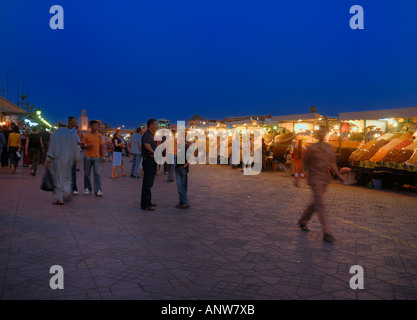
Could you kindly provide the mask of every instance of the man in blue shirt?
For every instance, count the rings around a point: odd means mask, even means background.
[[[139,178],[138,171],[141,159],[142,142],[141,129],[139,126],[136,130],[136,132],[131,138],[128,144],[128,148],[132,156],[131,174],[129,175],[133,178]]]

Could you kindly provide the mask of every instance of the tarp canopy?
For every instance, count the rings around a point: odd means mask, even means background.
[[[299,114],[276,116],[272,116],[271,118],[271,122],[291,121],[298,122],[296,121],[303,120],[317,120],[321,118],[323,119],[327,118],[316,113],[308,113],[306,114]]]
[[[2,97],[0,97],[0,111],[1,113],[20,114],[26,114],[27,112],[23,109],[14,104],[7,100]]]
[[[358,120],[375,120],[393,118],[410,118],[417,117],[417,107],[409,107],[407,108],[400,108],[380,110],[353,112],[339,113],[339,121]]]

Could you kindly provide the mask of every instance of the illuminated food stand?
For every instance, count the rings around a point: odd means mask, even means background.
[[[394,184],[416,186],[417,168],[417,144],[416,140],[417,132],[417,107],[391,109],[349,113],[340,113],[340,122],[356,123],[358,126],[363,139],[361,145],[350,155],[349,162],[350,167],[357,172],[357,176],[358,184],[365,185],[379,189],[382,187],[382,181],[386,187]]]
[[[301,139],[304,140],[304,145],[308,147],[310,145],[317,142],[314,136],[314,132],[319,129],[320,125],[323,125],[328,128],[335,124],[339,124],[337,118],[331,117],[326,117],[314,112],[313,113],[278,116],[273,116],[271,119],[272,122],[277,123],[276,135],[274,135],[273,143],[274,157],[274,161],[279,161],[285,153],[288,148],[293,144],[293,140],[297,140]],[[337,151],[335,145],[335,152]]]

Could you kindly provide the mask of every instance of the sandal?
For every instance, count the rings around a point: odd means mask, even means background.
[[[310,230],[307,225],[303,224],[298,224],[298,226],[302,229],[300,230],[306,231],[310,231]]]
[[[59,200],[55,201],[51,204],[58,205],[64,205],[64,202],[62,201],[57,201]]]
[[[149,207],[143,208],[141,209],[143,210],[152,211],[156,210],[150,206]]]

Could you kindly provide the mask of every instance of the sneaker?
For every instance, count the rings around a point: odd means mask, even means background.
[[[176,208],[186,209],[190,207],[190,205],[183,204],[177,203],[179,204],[175,205],[175,209]]]
[[[327,242],[332,243],[336,240],[335,239],[332,234],[326,233],[323,236],[323,240]]]
[[[96,194],[97,197],[102,197],[103,195],[102,191],[100,189]]]
[[[78,195],[79,193],[79,192],[75,190],[71,193],[74,195]]]
[[[87,187],[84,191],[84,195],[88,195],[89,194],[89,190]]]

